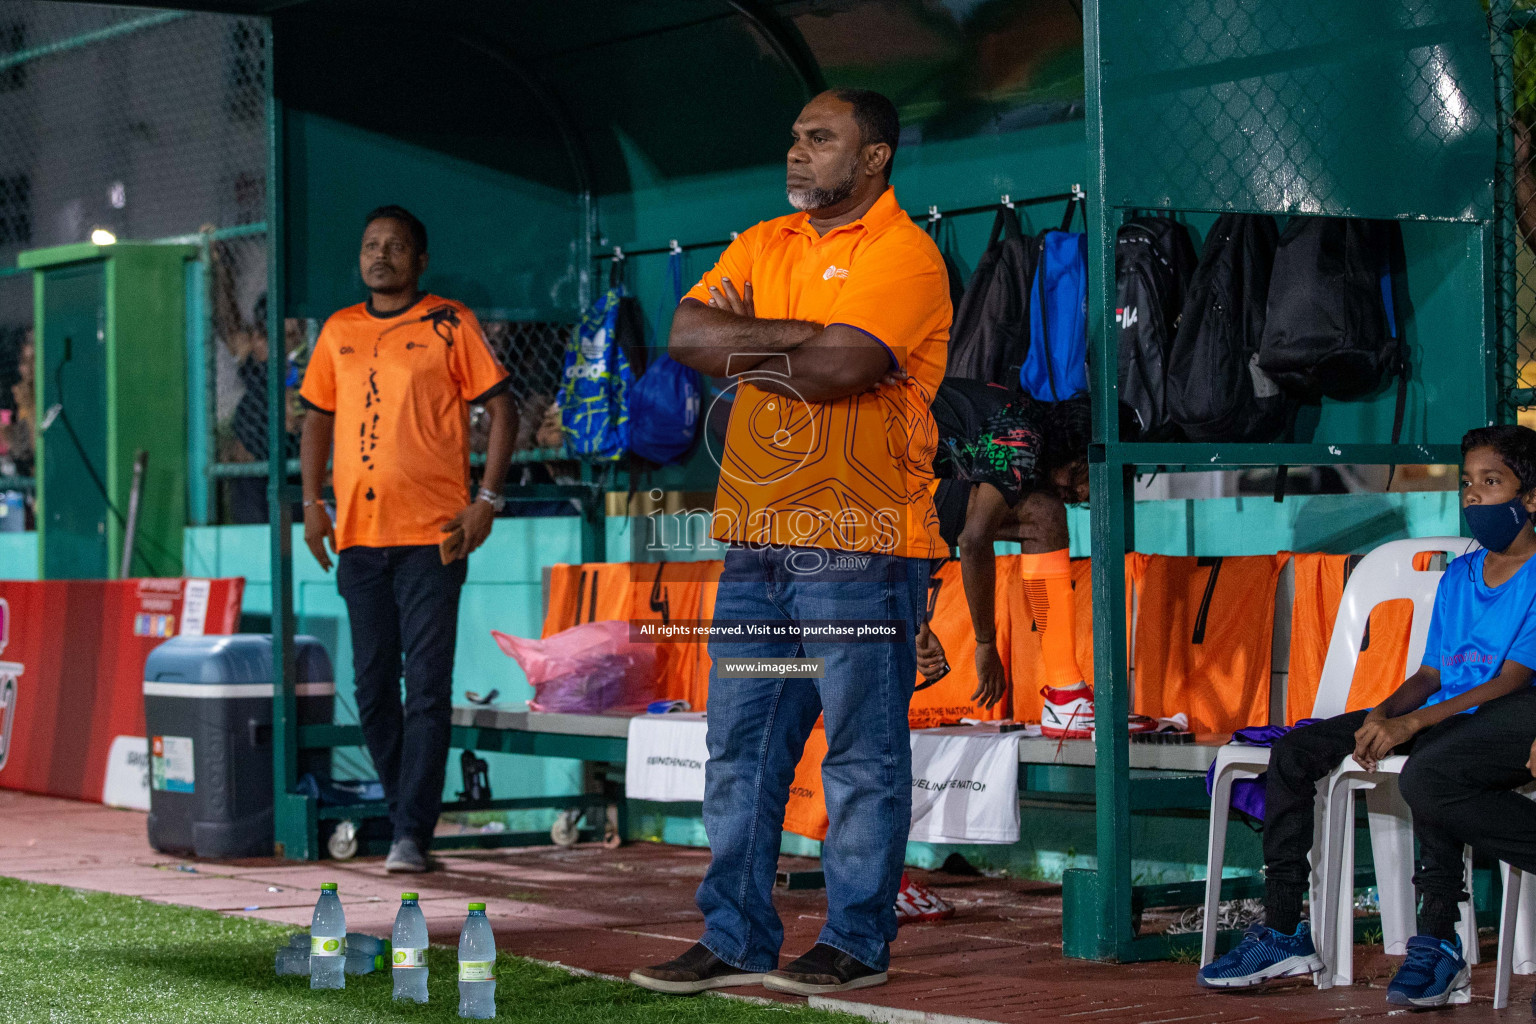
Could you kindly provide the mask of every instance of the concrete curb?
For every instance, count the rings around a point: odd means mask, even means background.
[[[809,1007],[834,1012],[840,1012],[858,1016],[882,1024],[995,1024],[982,1019],[907,1008],[892,1007],[856,1002],[828,996],[812,995],[807,1000]]]
[[[996,1024],[979,1018],[964,1017],[918,1010],[869,1004],[826,996],[812,995],[805,1002],[810,1008],[853,1015],[882,1024]],[[628,979],[575,967],[556,961],[547,961],[529,957],[521,957],[532,962],[577,976],[630,984]],[[702,995],[773,1007],[794,1006],[793,1002],[739,994],[720,990],[711,990]]]
[[[531,957],[518,957],[546,967],[557,969],[576,976],[616,982],[624,984],[634,984],[626,977],[614,976],[567,965],[557,961],[547,961]],[[779,1007],[793,1004],[761,997],[737,994],[721,990],[710,990],[700,995],[729,999],[762,1006]]]

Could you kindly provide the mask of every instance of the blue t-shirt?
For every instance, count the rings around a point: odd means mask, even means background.
[[[1536,556],[1528,560],[1510,579],[1493,589],[1484,582],[1484,567],[1487,551],[1482,549],[1451,561],[1437,588],[1422,664],[1440,671],[1440,689],[1427,700],[1425,707],[1450,699],[1497,677],[1506,659],[1536,670]]]

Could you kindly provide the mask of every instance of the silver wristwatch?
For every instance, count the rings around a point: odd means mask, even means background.
[[[506,498],[498,493],[489,489],[482,487],[477,491],[476,500],[488,502],[495,513],[500,513],[505,505]]]

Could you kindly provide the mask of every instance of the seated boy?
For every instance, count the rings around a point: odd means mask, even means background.
[[[1414,812],[1419,854],[1414,883],[1420,898],[1419,934],[1409,941],[1406,959],[1388,986],[1388,1003],[1424,1008],[1465,1000],[1470,975],[1455,928],[1464,891],[1463,843],[1493,835],[1502,837],[1487,846],[1501,857],[1516,849],[1536,869],[1536,812],[1518,795],[1493,793],[1531,780],[1523,763],[1536,722],[1536,693],[1530,686],[1536,661],[1536,570],[1526,565],[1536,547],[1530,516],[1536,509],[1536,431],[1513,425],[1470,430],[1462,441],[1462,507],[1478,549],[1450,563],[1436,593],[1422,666],[1375,709],[1346,714],[1289,732],[1275,744],[1267,776],[1263,842],[1266,876],[1266,924],[1255,924],[1235,949],[1199,970],[1200,985],[1238,989],[1276,978],[1305,975],[1324,969],[1300,910],[1308,882],[1315,785],[1350,755],[1369,770],[1390,753],[1412,753],[1400,785]]]

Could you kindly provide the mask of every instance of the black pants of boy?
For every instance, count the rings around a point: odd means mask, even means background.
[[[1314,806],[1317,785],[1355,751],[1355,734],[1362,726],[1368,712],[1358,710],[1289,732],[1274,744],[1266,779],[1263,844],[1266,876],[1266,920],[1269,927],[1288,934],[1294,932],[1300,917],[1302,900],[1310,879],[1309,853],[1314,841]],[[1415,834],[1420,846],[1414,884],[1422,900],[1419,931],[1445,939],[1452,938],[1461,900],[1468,898],[1464,888],[1464,842],[1441,828],[1425,827],[1415,818]],[[1394,752],[1413,755],[1410,766],[1421,757],[1463,760],[1468,755],[1454,738],[1466,731],[1462,714],[1424,731]]]
[[[1418,834],[1439,833],[1526,872],[1536,871],[1536,803],[1515,790],[1534,781],[1526,766],[1536,732],[1536,689],[1536,685],[1484,704],[1475,712],[1452,717],[1430,750],[1420,746],[1405,767],[1399,786],[1411,809]]]
[[[383,548],[349,547],[338,554],[337,582],[349,614],[358,712],[362,731],[387,799],[395,839],[412,838],[427,850],[440,812],[451,726],[452,679],[459,600],[467,569],[466,559],[442,565],[437,546],[403,546]],[[405,697],[401,703],[402,665]]]

